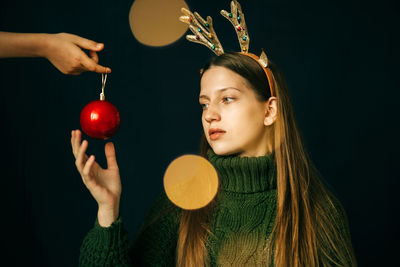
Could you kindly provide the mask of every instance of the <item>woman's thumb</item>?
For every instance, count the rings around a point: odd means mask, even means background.
[[[105,153],[107,161],[107,167],[110,168],[118,168],[117,161],[116,162],[116,157],[114,145],[112,142],[107,142],[105,146]]]

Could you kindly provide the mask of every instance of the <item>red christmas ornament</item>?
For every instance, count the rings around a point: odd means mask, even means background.
[[[120,126],[120,115],[118,109],[114,105],[109,102],[105,100],[104,93],[104,89],[106,78],[108,76],[103,76],[102,81],[103,85],[102,88],[102,92],[100,95],[100,100],[96,100],[91,102],[85,106],[81,112],[80,119],[80,124],[83,132],[89,136],[96,139],[102,139],[106,140],[112,136],[116,133]]]

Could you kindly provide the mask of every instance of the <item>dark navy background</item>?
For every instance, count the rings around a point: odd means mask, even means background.
[[[360,266],[394,266],[397,258],[399,233],[398,114],[399,13],[394,1],[323,1],[268,0],[264,1],[242,1],[251,40],[250,51],[258,55],[263,47],[270,59],[277,63],[287,80],[299,125],[307,148],[320,171],[333,188],[346,209],[349,219],[353,243]],[[201,110],[197,100],[199,89],[199,69],[212,54],[206,47],[188,42],[183,38],[168,47],[154,48],[144,46],[137,42],[130,31],[128,16],[132,1],[55,1],[1,0],[0,5],[0,30],[15,32],[67,32],[105,43],[105,48],[100,54],[100,63],[112,68],[106,87],[106,97],[120,109],[122,123],[119,132],[109,140],[115,143],[123,187],[121,213],[131,236],[135,234],[150,203],[161,191],[163,174],[170,161],[184,153],[197,153],[202,129],[200,119]],[[1,262],[10,261],[12,266],[76,266],[82,239],[94,223],[97,211],[95,202],[83,184],[75,167],[70,145],[70,131],[79,127],[79,114],[84,105],[98,98],[101,87],[101,74],[85,73],[79,76],[65,76],[44,59],[0,59],[1,147],[2,154],[0,178]],[[229,10],[229,1],[187,0],[189,7],[204,16],[211,15],[220,40],[226,50],[239,50],[235,32],[229,21],[218,14],[221,9]],[[89,151],[105,166],[104,141],[89,139]]]

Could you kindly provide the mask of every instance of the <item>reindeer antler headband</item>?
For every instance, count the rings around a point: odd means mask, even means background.
[[[263,50],[260,57],[248,52],[250,38],[249,38],[243,12],[241,6],[237,0],[233,0],[231,3],[231,11],[229,14],[226,10],[221,10],[220,14],[229,20],[235,28],[241,49],[241,54],[248,56],[255,60],[263,69],[267,77],[271,93],[271,97],[275,95],[273,76],[268,64],[268,58]],[[197,12],[193,13],[183,7],[181,12],[186,15],[179,18],[183,23],[189,24],[189,28],[194,35],[187,35],[186,39],[192,42],[203,44],[213,51],[218,56],[224,53],[223,48],[214,30],[212,19],[209,15],[205,21]]]

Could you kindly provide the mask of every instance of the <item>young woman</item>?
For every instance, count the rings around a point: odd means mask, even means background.
[[[284,80],[272,63],[269,67],[273,75],[274,92],[272,96],[265,70],[253,59],[240,53],[226,53],[215,57],[202,69],[201,86],[199,101],[203,109],[202,118],[204,133],[200,153],[211,162],[219,174],[220,184],[217,196],[207,207],[194,211],[180,210],[169,201],[164,193],[155,201],[132,245],[130,244],[119,213],[121,186],[114,148],[111,143],[106,144],[105,151],[109,169],[102,169],[94,160],[94,156],[86,157],[87,140],[81,143],[80,131],[73,131],[71,141],[77,167],[85,184],[98,203],[98,216],[94,227],[85,238],[81,248],[80,265],[85,266],[283,266],[356,266],[346,215],[340,203],[324,185],[303,147]]]

